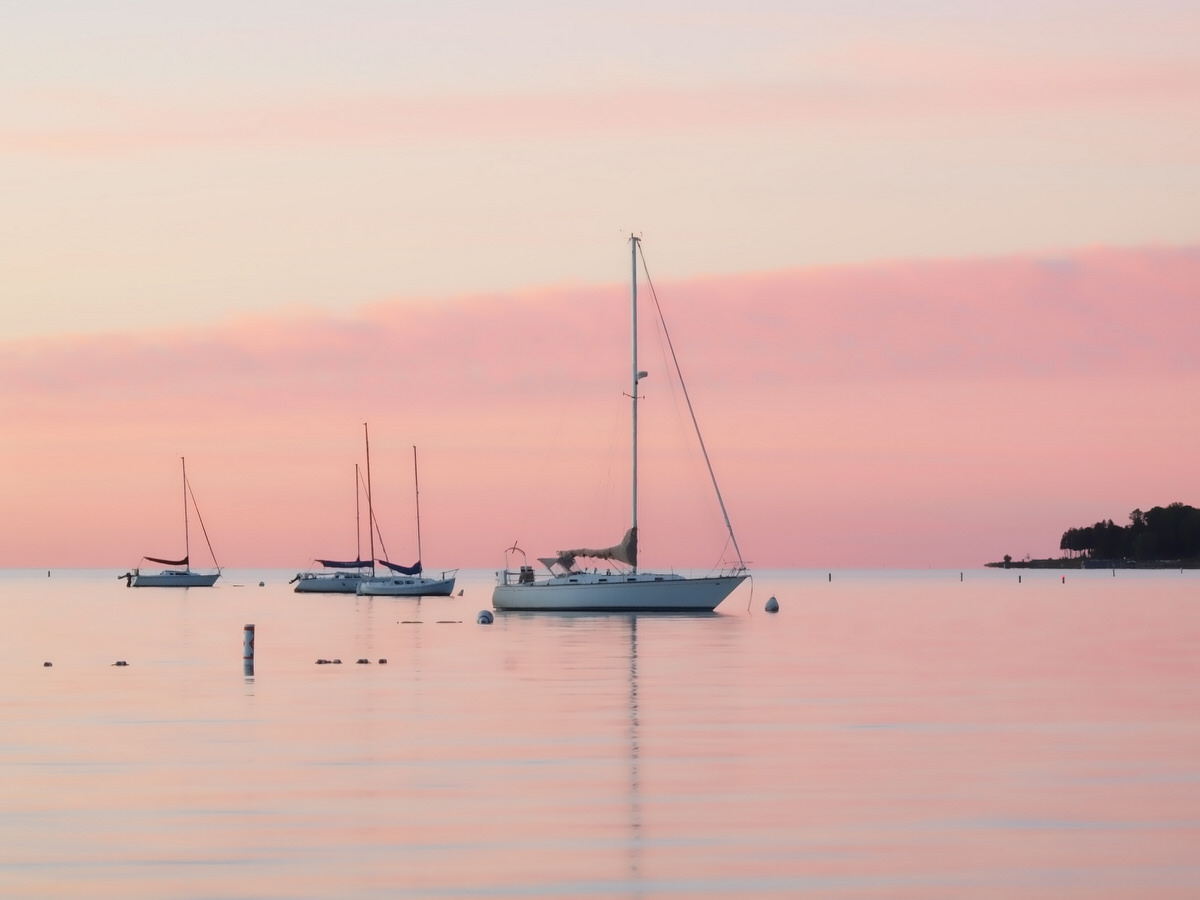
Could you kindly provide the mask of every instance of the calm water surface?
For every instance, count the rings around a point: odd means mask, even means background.
[[[293,572],[231,572],[213,589],[129,589],[110,572],[0,572],[0,896],[8,898],[336,898],[449,897],[1193,898],[1200,895],[1200,574],[1177,572],[1015,572],[832,572],[760,572],[710,616],[498,614],[492,627],[475,625],[476,612],[490,606],[491,573],[461,573],[462,597],[425,600],[296,595],[286,582]],[[254,674],[242,670],[244,624],[257,625]],[[782,604],[777,616],[761,611],[772,593]]]

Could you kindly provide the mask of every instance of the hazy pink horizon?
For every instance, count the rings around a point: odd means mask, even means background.
[[[616,284],[377,303],[345,315],[300,311],[231,319],[216,326],[0,342],[0,499],[0,567],[130,566],[143,554],[170,555],[182,551],[178,457],[183,456],[221,565],[305,568],[314,557],[354,554],[354,464],[362,461],[362,422],[370,422],[376,511],[392,559],[415,559],[411,447],[420,448],[423,556],[430,567],[498,567],[515,539],[531,558],[570,545],[615,542],[628,524],[628,286]],[[1065,254],[810,268],[655,282],[743,554],[752,567],[976,566],[1004,555],[1055,555],[1063,529],[1174,501],[1199,503],[1192,463],[1200,432],[1193,398],[1200,382],[1194,339],[1200,332],[1200,247],[1094,248]],[[732,559],[718,509],[649,318],[643,315],[642,500],[643,564],[702,569]],[[193,532],[193,558],[206,555]]]

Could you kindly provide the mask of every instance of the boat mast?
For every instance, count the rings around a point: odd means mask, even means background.
[[[364,434],[366,450],[367,490],[370,544],[371,560],[371,567],[372,577],[375,573],[374,530],[374,522],[371,483],[369,445],[369,436],[367,423],[364,423]]]
[[[632,528],[636,540],[637,534],[638,506],[638,449],[637,436],[638,414],[638,383],[642,374],[638,370],[638,347],[637,343],[638,331],[637,300],[637,252],[640,239],[636,235],[630,234],[631,254],[632,359],[632,388],[631,392],[632,408]],[[635,563],[632,570],[636,572],[637,568]]]
[[[181,457],[182,472],[183,480],[183,501],[185,532],[185,569],[190,569],[190,548],[188,518],[188,490],[186,472],[186,461],[184,457]]]
[[[415,445],[413,446],[414,466],[414,483],[416,507],[416,519],[418,550],[418,564],[422,559],[419,505],[419,486],[417,466],[417,449]]]
[[[360,488],[359,483],[360,479],[359,472],[359,466],[357,463],[355,467],[356,497],[356,562],[361,562],[361,535],[360,512]]]

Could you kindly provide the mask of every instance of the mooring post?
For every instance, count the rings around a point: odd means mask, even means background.
[[[254,673],[254,658],[255,624],[245,624],[244,629],[243,652],[243,674],[251,677]]]

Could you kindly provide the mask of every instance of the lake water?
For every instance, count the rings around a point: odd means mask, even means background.
[[[7,898],[362,898],[453,897],[676,898],[1192,898],[1200,896],[1200,572],[995,571],[763,572],[709,616],[498,614],[492,626],[476,625],[476,613],[490,606],[491,572],[460,573],[461,597],[422,600],[293,594],[283,571],[228,572],[214,589],[127,589],[116,572],[0,572],[0,896]],[[242,669],[243,625],[256,624],[254,672]],[[762,612],[771,594],[780,600],[779,614]]]

